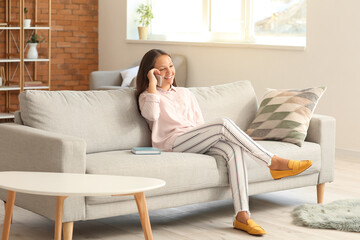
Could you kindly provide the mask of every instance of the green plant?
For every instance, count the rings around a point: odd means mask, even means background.
[[[32,34],[29,40],[27,40],[27,43],[41,43],[45,41],[45,38],[43,38],[37,34],[35,33],[36,34]]]
[[[27,14],[28,12],[27,8],[24,8],[25,19],[26,17],[27,19]]]
[[[136,12],[137,13],[139,14],[138,21],[141,26],[145,27],[149,26],[149,25],[151,21],[154,17],[152,12],[152,8],[151,5],[143,4],[141,4],[138,8]]]

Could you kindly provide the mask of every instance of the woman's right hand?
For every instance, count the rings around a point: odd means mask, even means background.
[[[160,75],[160,71],[158,69],[154,68],[152,69],[148,72],[147,76],[149,80],[149,85],[148,92],[151,93],[156,93],[156,90],[157,80],[155,76],[156,75]]]

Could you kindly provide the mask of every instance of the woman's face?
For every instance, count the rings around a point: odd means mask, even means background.
[[[173,83],[175,75],[175,68],[171,59],[168,55],[162,55],[158,57],[157,58],[155,62],[154,67],[160,71],[160,75],[162,78],[162,88],[166,90],[168,90]]]

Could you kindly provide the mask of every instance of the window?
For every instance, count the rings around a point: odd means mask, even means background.
[[[155,40],[194,42],[203,42],[268,43],[271,41],[282,44],[293,45],[305,45],[306,29],[306,0],[147,0],[152,5],[154,17],[150,27],[150,39]],[[136,31],[130,31],[129,28],[136,29],[136,25],[132,24],[135,10],[130,8],[135,6],[133,0],[128,1],[128,39],[137,39],[137,35]],[[138,0],[137,2],[145,2]]]
[[[154,18],[152,22],[152,33],[155,34],[182,33],[196,33],[201,31],[203,22],[202,15],[202,1],[196,0],[183,0],[179,1],[169,0],[153,0],[152,6],[153,10]]]
[[[241,1],[237,0],[211,0],[211,17],[210,22],[211,26],[210,31],[213,32],[230,32],[239,33],[241,30],[242,19],[241,18]]]
[[[255,27],[255,34],[260,36],[263,35],[279,35],[277,36],[286,35],[301,36],[305,36],[306,30],[306,0],[255,0],[253,8]]]

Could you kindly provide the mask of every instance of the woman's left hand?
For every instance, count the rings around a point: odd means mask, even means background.
[[[152,69],[148,72],[147,76],[149,80],[149,85],[148,92],[151,93],[156,93],[156,90],[157,80],[155,76],[156,75],[160,75],[160,71],[158,69],[154,68]]]

